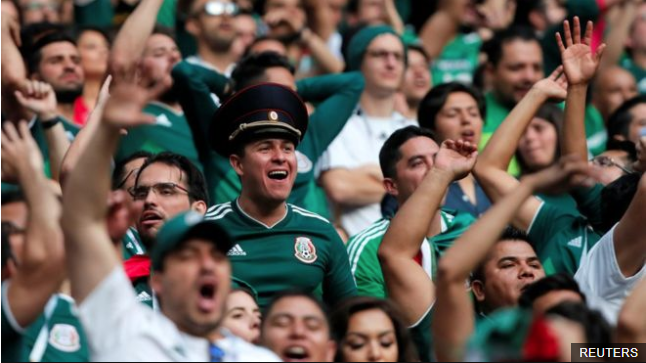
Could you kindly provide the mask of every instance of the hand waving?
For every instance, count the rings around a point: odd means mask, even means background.
[[[439,170],[451,173],[453,180],[460,180],[466,177],[471,172],[475,165],[478,153],[476,145],[462,140],[457,141],[447,140],[442,143],[440,150],[437,155],[435,161],[435,168]]]
[[[606,46],[604,43],[597,50],[595,54],[591,47],[591,40],[593,32],[593,22],[588,22],[585,34],[582,40],[581,35],[581,26],[579,18],[575,16],[574,21],[574,33],[572,34],[569,21],[564,21],[564,26],[565,46],[560,33],[556,34],[557,43],[560,49],[564,71],[570,85],[587,85],[595,75],[599,67],[602,56]]]
[[[1,140],[2,181],[10,182],[18,182],[24,180],[24,178],[32,178],[38,173],[43,173],[44,165],[43,157],[38,146],[32,136],[29,127],[25,121],[21,121],[18,125],[18,129],[13,123],[7,122],[4,125]]]
[[[542,93],[547,99],[558,102],[564,101],[567,97],[567,92],[568,82],[567,78],[563,74],[563,66],[559,66],[550,76],[536,83],[533,87],[536,90]]]

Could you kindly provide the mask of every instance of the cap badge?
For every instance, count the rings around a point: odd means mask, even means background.
[[[278,115],[275,111],[271,111],[268,116],[269,116],[269,120],[272,121],[278,121]]]

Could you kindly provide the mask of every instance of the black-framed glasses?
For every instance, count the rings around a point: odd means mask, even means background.
[[[140,186],[133,187],[128,190],[129,193],[135,201],[145,200],[148,196],[151,190],[159,197],[171,197],[177,195],[180,191],[190,196],[190,192],[185,188],[175,183],[170,182],[166,183],[158,183],[151,186],[140,185]]]
[[[633,174],[633,171],[621,165],[616,162],[611,158],[606,156],[597,156],[590,161],[595,165],[605,168],[616,167],[622,170],[624,173],[629,174]]]

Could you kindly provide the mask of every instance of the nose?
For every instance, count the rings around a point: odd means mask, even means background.
[[[300,339],[305,337],[306,329],[304,323],[304,322],[297,320],[292,324],[290,331],[290,338],[293,339]]]
[[[285,162],[286,162],[286,153],[280,148],[276,148],[272,156],[272,161],[277,163],[282,164]]]
[[[173,64],[173,65],[181,60],[181,56],[179,51],[175,50],[175,51],[170,52],[169,59],[171,64]]]
[[[533,269],[528,265],[528,264],[524,263],[521,265],[520,276],[519,274],[519,279],[525,279],[534,280],[535,276]]]
[[[372,341],[369,346],[368,359],[368,361],[372,362],[376,362],[381,360],[383,355],[382,352],[382,348],[379,342],[377,341]]]
[[[530,82],[534,83],[538,76],[538,72],[532,67],[528,67],[530,66],[524,68],[522,75],[523,81]]]

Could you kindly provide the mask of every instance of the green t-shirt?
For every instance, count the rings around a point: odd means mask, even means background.
[[[131,155],[139,151],[147,151],[153,153],[158,153],[168,151],[185,156],[199,168],[202,169],[197,151],[194,145],[192,132],[188,125],[183,113],[177,112],[166,105],[159,102],[152,102],[144,108],[143,112],[152,115],[156,117],[156,124],[140,126],[128,130],[128,134],[122,138],[115,158],[117,162],[125,159]]]
[[[387,290],[378,256],[378,250],[390,225],[391,221],[387,219],[382,219],[349,241],[347,247],[351,269],[357,285],[357,289],[360,295],[384,299],[387,298]],[[453,211],[441,211],[441,233],[429,240],[424,240],[430,248],[431,254],[429,263],[424,266],[427,271],[433,278],[436,268],[434,261],[438,260],[443,252],[451,246],[453,242],[465,232],[475,220],[470,214]]]
[[[640,94],[646,94],[646,69],[642,68],[633,62],[633,60],[625,53],[620,62],[620,66],[630,72],[634,76],[637,83]]]
[[[146,248],[142,242],[138,232],[135,228],[131,227],[123,238],[122,241],[122,252],[123,260],[125,261],[136,255],[146,255]]]
[[[22,345],[24,331],[16,322],[6,297],[8,285],[8,281],[2,282],[1,324],[2,348],[1,362],[17,362],[21,361]]]
[[[49,151],[45,134],[45,130],[42,128],[42,124],[38,121],[35,121],[34,125],[31,128],[31,133],[40,149],[43,155],[45,168],[45,174],[49,177],[51,177],[51,168],[49,156]],[[81,129],[63,118],[60,118],[65,129],[68,139],[72,142]]]
[[[154,303],[154,294],[151,287],[149,283],[149,278],[141,278],[133,283],[133,287],[135,291],[136,296],[136,300],[140,303],[145,305],[153,309]]]
[[[432,329],[432,325],[434,313],[434,309],[432,307],[418,323],[409,328],[410,333],[417,350],[421,362],[429,362],[434,361],[434,351]]]
[[[93,26],[105,29],[110,29],[115,25],[121,25],[125,20],[136,7],[120,2],[115,10],[112,0],[82,0],[80,1],[74,1],[74,10],[75,22],[77,26]],[[161,25],[168,28],[174,28],[176,23],[176,14],[177,0],[164,0],[157,17],[157,24]]]
[[[528,231],[529,238],[544,268],[547,275],[559,273],[567,273],[573,276],[577,271],[581,261],[587,253],[600,239],[601,235],[594,231],[586,218],[548,203],[543,203],[536,215]]]
[[[596,157],[606,151],[606,147],[608,136],[603,118],[599,111],[592,105],[588,105],[586,108],[585,122],[586,136],[589,153]]]
[[[285,218],[271,228],[252,218],[239,208],[237,200],[210,208],[205,219],[215,221],[230,234],[235,244],[229,253],[229,257],[233,270],[232,276],[247,282],[257,290],[259,307],[266,308],[273,296],[282,291],[297,289],[312,293],[322,286],[322,298],[329,306],[333,306],[347,298],[356,295],[356,286],[351,274],[345,247],[333,226],[324,218],[288,203]]]
[[[433,84],[438,85],[451,82],[458,82],[468,84],[472,84],[474,75],[479,63],[479,54],[482,43],[481,37],[476,33],[460,34],[444,47],[439,57],[433,61],[431,68]]]
[[[358,72],[344,74],[323,76],[302,80],[297,83],[298,94],[306,101],[317,103],[316,111],[311,115],[308,130],[297,150],[299,172],[288,202],[318,214],[329,215],[326,198],[316,184],[314,167],[322,154],[341,131],[358,103],[364,86],[363,76]],[[182,106],[193,132],[196,147],[204,166],[207,181],[212,201],[216,204],[223,203],[236,199],[240,195],[241,187],[240,179],[230,165],[229,160],[211,150],[208,140],[204,135],[208,135],[210,124],[218,108],[212,98],[212,93],[222,97],[229,81],[226,77],[204,67],[183,61],[175,67],[172,73]]]
[[[28,328],[23,340],[24,356],[25,361],[58,362],[87,362],[90,358],[87,338],[77,313],[75,303],[72,299],[64,295],[59,294],[52,297],[46,306],[43,314]]]

